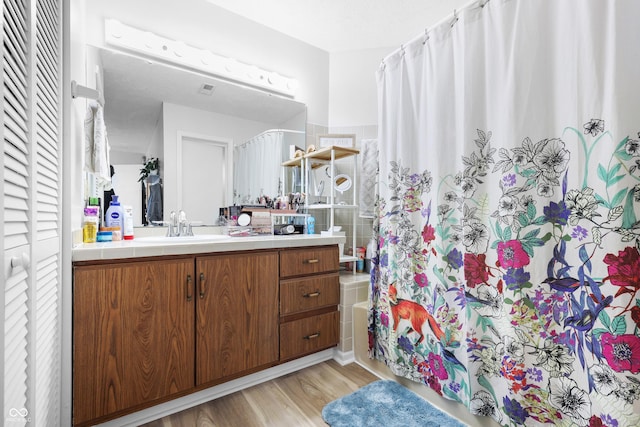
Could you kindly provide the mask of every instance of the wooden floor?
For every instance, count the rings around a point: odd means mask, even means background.
[[[326,426],[321,416],[321,410],[328,403],[378,379],[368,371],[356,364],[343,366],[331,360],[308,368],[217,399],[173,415],[168,416],[144,425],[144,427],[203,427],[207,426],[226,427],[261,427],[265,426],[284,427]]]

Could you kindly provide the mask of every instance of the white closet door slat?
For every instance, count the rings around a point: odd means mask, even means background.
[[[11,409],[24,410],[27,405],[27,387],[28,333],[26,313],[27,309],[27,287],[26,274],[18,274],[9,278],[5,285],[5,307],[4,314],[5,344],[3,361],[4,365],[4,407],[7,415]]]
[[[37,284],[35,305],[36,309],[36,362],[35,373],[37,385],[36,394],[35,412],[39,422],[43,425],[54,425],[59,418],[59,393],[55,392],[60,381],[57,367],[60,363],[59,354],[59,332],[56,321],[59,305],[58,297],[59,271],[59,258],[56,254],[39,261],[36,267]]]
[[[14,107],[18,106],[19,103],[23,112],[26,108],[25,104],[26,98],[25,84],[26,86],[25,76],[26,70],[18,68],[11,62],[15,62],[12,56],[7,57],[6,54],[3,58],[3,80],[6,91],[13,96],[13,101],[10,105]]]
[[[5,102],[4,108],[5,118],[5,126],[12,130],[14,133],[22,139],[22,145],[15,144],[21,148],[24,147],[22,151],[26,152],[26,135],[27,131],[25,127],[26,119],[26,106],[20,105],[11,92],[7,91],[4,98]]]

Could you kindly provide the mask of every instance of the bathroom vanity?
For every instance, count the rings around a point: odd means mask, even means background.
[[[209,241],[205,239],[172,243],[148,241],[117,242],[95,245],[81,245],[73,250],[73,422],[75,426],[93,425],[269,368],[335,346],[339,340],[339,261],[337,245],[341,237],[297,236],[232,238]]]

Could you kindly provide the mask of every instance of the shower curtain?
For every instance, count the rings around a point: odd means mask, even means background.
[[[423,383],[441,395],[464,404],[474,414],[491,417],[501,425],[640,426],[640,74],[640,3],[632,0],[493,0],[471,5],[386,57],[378,71],[380,168],[375,225],[378,249],[371,277],[370,353],[386,363],[394,373]]]
[[[262,133],[252,138],[242,145],[235,147],[234,152],[234,204],[238,205],[258,203],[261,196],[268,196],[272,198],[279,194],[281,182],[281,164],[283,160],[283,144],[284,132],[280,130],[271,130]]]

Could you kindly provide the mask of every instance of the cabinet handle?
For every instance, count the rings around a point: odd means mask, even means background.
[[[311,293],[307,293],[302,296],[305,298],[318,297],[320,295],[320,291],[316,290],[316,291]]]
[[[303,337],[303,339],[308,340],[314,339],[319,337],[320,336],[320,332],[316,332],[316,333],[309,335]]]
[[[199,296],[202,300],[203,299],[205,295],[205,287],[204,289],[205,282],[205,277],[204,273],[200,273],[200,277]]]
[[[192,293],[192,278],[190,274],[188,276],[187,274],[186,289],[186,293],[187,301],[191,301],[193,296]]]
[[[317,259],[309,259],[307,260],[306,260],[302,263],[313,264],[317,263],[320,261]]]

